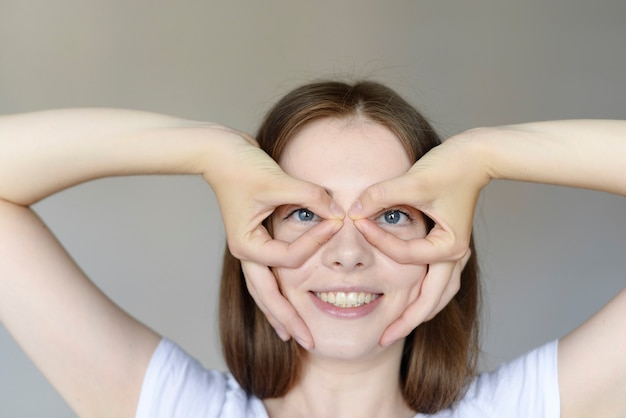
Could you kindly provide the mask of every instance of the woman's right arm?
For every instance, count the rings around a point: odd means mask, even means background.
[[[223,127],[144,112],[103,109],[76,109],[50,111],[0,117],[0,255],[0,320],[33,361],[80,416],[134,416],[144,371],[160,337],[124,312],[99,291],[84,275],[38,217],[29,209],[30,205],[58,191],[100,177],[140,174],[199,174],[204,176],[215,191],[222,211],[231,249],[239,257],[269,264],[285,259],[295,264],[333,233],[332,221],[294,247],[271,240],[259,223],[277,206],[285,202],[305,204],[331,217],[330,199],[321,188],[290,179],[243,134]],[[271,284],[263,283],[260,297],[275,298],[277,305],[284,304]],[[302,331],[296,328],[302,325],[292,320],[287,332],[292,335]]]

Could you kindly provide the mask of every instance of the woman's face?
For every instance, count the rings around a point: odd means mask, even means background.
[[[415,298],[428,266],[401,264],[389,258],[368,243],[350,219],[346,217],[343,227],[306,262],[298,268],[276,268],[275,272],[283,294],[291,302],[310,330],[315,343],[313,353],[332,358],[353,359],[367,357],[382,350],[378,343],[386,327],[399,317],[409,302]],[[399,139],[386,127],[363,118],[338,119],[328,118],[315,121],[305,127],[288,143],[279,162],[284,171],[294,177],[314,183],[326,188],[336,202],[346,211],[366,188],[375,183],[398,176],[409,169],[411,162]],[[426,236],[427,229],[422,214],[413,208],[401,206],[386,209],[370,219],[388,232],[404,239]],[[289,243],[321,221],[319,217],[305,208],[285,205],[277,209],[272,217],[274,237]]]

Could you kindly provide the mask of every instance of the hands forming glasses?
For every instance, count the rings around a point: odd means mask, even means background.
[[[224,173],[237,183],[237,187],[232,187],[232,181],[210,181],[218,199],[227,233],[229,248],[233,255],[241,260],[249,292],[283,341],[293,337],[304,347],[311,348],[315,345],[312,336],[294,308],[281,293],[270,267],[298,267],[342,227],[344,217],[349,216],[369,243],[391,258],[401,263],[429,265],[427,276],[423,281],[415,299],[406,307],[402,315],[385,330],[379,343],[384,346],[406,336],[421,323],[432,318],[448,304],[460,287],[461,273],[471,254],[469,247],[475,205],[481,189],[489,182],[489,178],[478,164],[467,164],[466,151],[458,142],[448,141],[427,153],[407,172],[399,177],[370,186],[345,215],[322,187],[290,177],[283,172],[276,162],[259,149],[252,138],[246,137],[231,153],[224,153],[224,165],[214,173]],[[433,220],[434,226],[424,238],[403,240],[377,226],[368,218],[383,210],[400,204],[415,207]],[[277,207],[284,204],[297,204],[309,209],[325,219],[291,243],[273,239],[262,223]],[[224,167],[237,167],[229,172]]]

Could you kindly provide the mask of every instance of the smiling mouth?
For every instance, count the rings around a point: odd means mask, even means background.
[[[371,303],[378,298],[380,294],[364,292],[314,292],[315,296],[322,301],[341,308],[348,308],[357,307]]]

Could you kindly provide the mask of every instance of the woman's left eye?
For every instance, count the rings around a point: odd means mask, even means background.
[[[398,209],[390,210],[383,213],[378,217],[377,222],[379,223],[393,225],[401,225],[411,221],[412,219],[409,214]]]

